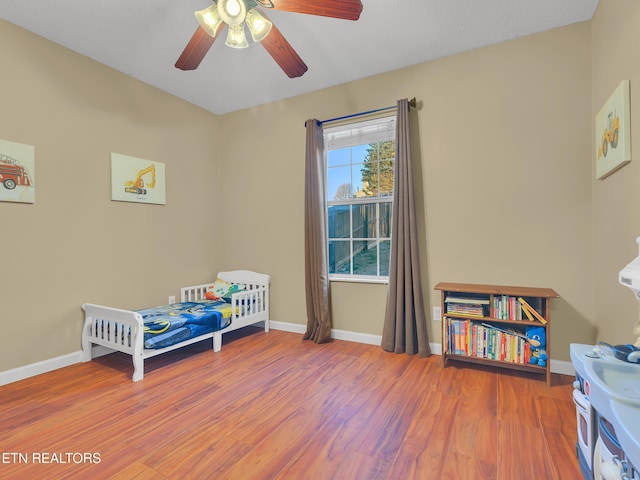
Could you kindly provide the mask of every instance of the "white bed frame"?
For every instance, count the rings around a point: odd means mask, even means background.
[[[142,316],[138,312],[91,304],[83,304],[82,307],[85,312],[85,319],[82,335],[83,362],[90,361],[93,357],[92,345],[100,345],[132,356],[134,371],[132,378],[134,382],[142,380],[144,375],[144,360],[209,338],[213,338],[213,349],[216,353],[221,350],[223,334],[260,322],[264,322],[265,333],[269,331],[269,275],[243,270],[236,271],[220,272],[217,277],[233,284],[245,284],[246,290],[232,294],[232,315],[230,325],[221,330],[205,334],[162,349],[144,349],[144,328]],[[181,288],[181,302],[194,301],[205,299],[206,290],[212,283]]]

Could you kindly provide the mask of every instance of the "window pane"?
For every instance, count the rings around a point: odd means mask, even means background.
[[[354,197],[359,198],[371,196],[371,192],[369,188],[367,180],[363,176],[363,163],[352,165],[352,171],[351,173],[353,181],[354,191]]]
[[[370,168],[373,171],[375,161],[376,177],[372,173],[369,181],[370,187],[376,196],[389,196],[393,194],[394,172],[394,167],[395,153],[394,142],[390,141],[385,141],[370,146],[368,161],[372,164]]]
[[[351,166],[344,166],[342,167],[334,167],[328,169],[327,188],[327,201],[344,200],[352,198],[351,173]]]
[[[379,244],[380,266],[380,270],[379,275],[384,276],[389,276],[390,260],[390,252],[391,240],[381,240]]]
[[[374,160],[368,160],[364,163],[359,165],[359,177],[357,177],[361,183],[363,192],[368,196],[378,196],[379,172],[379,162]]]
[[[391,202],[379,203],[379,216],[380,214],[379,223],[379,238],[390,238],[391,234],[391,226],[392,206]]]
[[[350,218],[349,213],[350,205],[341,205],[337,206],[328,206],[328,238],[350,238]]]
[[[387,196],[391,195],[393,191],[394,168],[394,152],[392,146],[392,142],[381,142],[383,143],[373,144],[369,146],[361,171],[361,180],[363,184],[363,189],[371,196]]]
[[[340,148],[342,149],[330,150],[328,153],[328,167],[332,167],[344,165],[349,165],[351,162],[351,148]]]
[[[384,159],[379,162],[379,195],[385,197],[392,196],[394,187],[394,159],[390,159],[384,160]]]
[[[360,204],[352,206],[353,220],[353,229],[352,238],[376,238],[376,204]]]
[[[385,141],[377,144],[378,155],[378,159],[382,161],[387,160],[395,160],[395,145],[394,141]]]
[[[362,144],[364,145],[359,145],[352,147],[351,151],[352,163],[363,163],[367,157],[370,146],[367,144]]]
[[[353,275],[377,275],[377,241],[373,240],[371,241],[354,241],[353,244],[354,251],[353,266]]]
[[[334,240],[330,241],[328,247],[329,265],[329,274],[351,274],[351,262],[350,241],[332,241]]]
[[[369,146],[368,155],[368,160],[373,161],[379,162],[381,159],[381,154],[380,143],[375,143],[377,144],[372,144]]]

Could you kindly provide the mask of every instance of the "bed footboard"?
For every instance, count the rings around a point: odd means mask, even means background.
[[[134,368],[133,381],[138,381],[143,378],[144,366],[143,350],[144,328],[142,316],[136,312],[92,304],[83,304],[82,307],[85,312],[85,320],[82,335],[83,362],[91,361],[92,357],[92,344],[100,345],[132,356]]]

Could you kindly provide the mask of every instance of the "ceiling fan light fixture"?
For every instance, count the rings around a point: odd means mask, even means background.
[[[215,3],[208,8],[195,12],[195,16],[197,20],[200,25],[211,37],[215,37],[217,31],[220,25],[223,21],[218,12],[218,8]]]
[[[218,12],[223,21],[229,25],[239,25],[243,23],[247,14],[247,10],[245,2],[242,0],[219,0],[217,4]]]
[[[255,8],[246,13],[246,23],[250,31],[252,37],[255,42],[260,42],[270,33],[272,26],[272,22],[268,19]]]
[[[246,38],[243,23],[238,25],[229,25],[228,30],[227,38],[224,45],[234,48],[242,49],[243,48],[247,48],[249,45]]]

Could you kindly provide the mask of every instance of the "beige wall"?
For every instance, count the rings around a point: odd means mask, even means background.
[[[609,318],[599,307],[597,272],[603,268],[601,240],[597,233],[612,207],[604,202],[593,177],[592,129],[594,109],[624,76],[621,57],[609,82],[594,71],[605,55],[598,50],[606,29],[620,20],[603,16],[601,6],[593,22],[585,22],[219,117],[201,110],[6,23],[0,21],[0,53],[13,70],[0,91],[0,138],[36,145],[36,205],[0,204],[4,243],[16,251],[4,263],[0,283],[5,331],[0,352],[0,371],[79,350],[82,301],[133,308],[162,303],[182,285],[206,281],[218,270],[245,268],[272,274],[272,319],[305,325],[303,224],[305,119],[312,117],[324,119],[395,104],[398,98],[417,96],[420,108],[412,112],[414,135],[413,155],[422,239],[423,286],[428,310],[440,300],[433,287],[439,280],[552,287],[562,296],[552,304],[553,359],[567,360],[570,342],[594,342],[596,317]],[[109,201],[109,155],[111,151],[163,162],[167,165],[167,206],[155,206]],[[385,285],[332,283],[334,328],[380,335],[387,293]],[[615,272],[633,256],[635,233],[611,247],[626,250],[610,267]],[[631,34],[628,0],[615,9]],[[631,183],[622,172],[611,177],[612,182],[625,182],[626,197],[632,197]],[[440,341],[439,323],[428,320],[432,343]],[[637,208],[625,206],[624,212],[637,221]],[[632,296],[624,291],[619,298],[633,308]]]
[[[568,343],[593,341],[593,303],[590,146],[591,124],[591,52],[589,23],[581,23],[358,81],[225,116],[223,130],[228,141],[223,158],[224,197],[237,199],[245,212],[252,203],[259,213],[252,223],[243,216],[227,218],[232,232],[241,232],[239,244],[230,233],[223,238],[226,268],[236,264],[256,262],[273,276],[273,319],[305,324],[303,260],[304,122],[309,117],[324,119],[395,104],[398,98],[416,96],[421,107],[412,113],[415,137],[413,152],[422,236],[422,257],[425,295],[429,309],[440,300],[433,287],[439,281],[487,283],[552,287],[562,296],[552,304],[553,358],[568,360]],[[334,328],[380,335],[387,292],[385,285],[334,283],[332,289]],[[440,342],[440,324],[429,321],[431,341]],[[259,251],[253,254],[248,247],[260,243]]]
[[[638,247],[635,240],[640,234],[640,60],[637,47],[640,43],[640,3],[633,0],[601,0],[592,22],[593,69],[592,74],[592,119],[622,80],[630,80],[632,162],[604,180],[592,180],[593,202],[594,295],[596,300],[596,312],[598,339],[610,343],[628,343],[633,337],[633,328],[638,318],[639,304],[630,290],[618,284],[617,279],[618,272],[629,262],[638,255]],[[595,133],[592,125],[591,145],[595,144]],[[590,158],[595,166],[594,146]]]
[[[215,258],[220,242],[212,211],[220,202],[217,152],[219,119],[202,110],[0,20],[0,56],[2,63],[0,98],[0,139],[36,146],[36,204],[0,203],[2,254],[0,281],[0,371],[79,351],[83,301],[128,308],[138,308],[166,302],[169,294],[178,295],[180,285],[208,281],[216,270]],[[167,206],[147,205],[110,201],[110,151],[165,163],[167,175]]]

